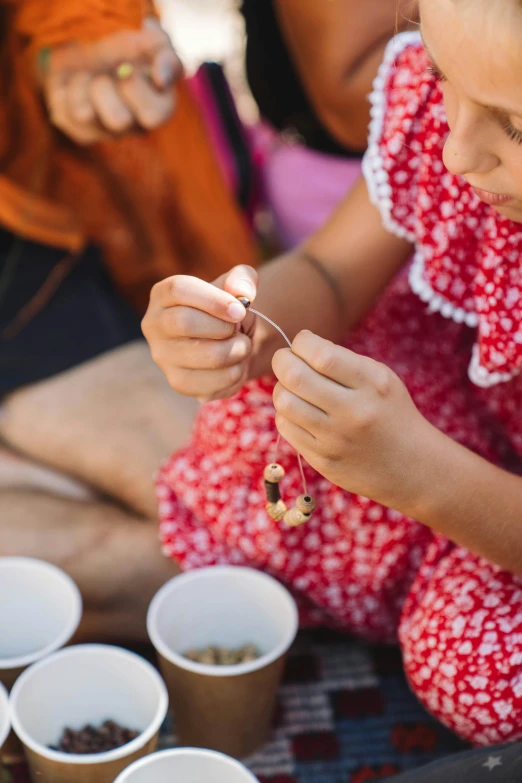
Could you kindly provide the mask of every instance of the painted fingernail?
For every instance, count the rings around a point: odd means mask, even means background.
[[[245,315],[245,310],[243,306],[238,302],[233,302],[228,306],[227,310],[229,317],[234,321],[239,321],[243,319]]]

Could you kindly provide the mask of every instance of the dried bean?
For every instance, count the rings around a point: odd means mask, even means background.
[[[204,649],[193,649],[186,652],[184,657],[194,662],[209,665],[237,665],[255,660],[260,657],[260,651],[252,644],[247,644],[237,649],[219,648],[214,646],[210,646]]]
[[[52,750],[60,751],[65,753],[81,755],[103,753],[123,746],[130,742],[138,736],[139,732],[122,727],[113,721],[109,720],[97,728],[89,724],[78,731],[67,727],[63,731],[62,736],[57,746],[51,746]]]

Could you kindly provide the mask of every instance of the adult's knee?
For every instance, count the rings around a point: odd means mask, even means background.
[[[74,500],[90,500],[95,496],[90,488],[64,474],[46,467],[22,456],[8,448],[0,445],[0,491],[20,490],[30,492],[41,491],[53,495]]]

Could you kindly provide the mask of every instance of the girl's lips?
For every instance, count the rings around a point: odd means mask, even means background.
[[[486,191],[472,186],[473,191],[479,199],[488,204],[494,206],[499,206],[507,203],[513,200],[513,197],[509,195],[497,194]]]

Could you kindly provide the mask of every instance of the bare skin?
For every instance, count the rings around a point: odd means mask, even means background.
[[[85,602],[85,616],[78,637],[84,640],[145,640],[145,612],[151,598],[163,583],[180,571],[175,564],[162,556],[158,541],[156,504],[153,487],[153,474],[172,449],[180,447],[188,438],[198,403],[174,394],[152,362],[146,344],[138,341],[49,380],[14,393],[5,400],[0,414],[0,437],[8,447],[0,451],[0,555],[27,555],[41,558],[62,567],[78,582]]]
[[[382,61],[384,50],[394,33],[407,28],[417,16],[417,0],[340,0],[334,2],[318,2],[314,0],[276,0],[276,7],[281,29],[308,95],[324,125],[343,144],[350,148],[362,150],[366,148],[370,106],[368,100],[373,80]]]

